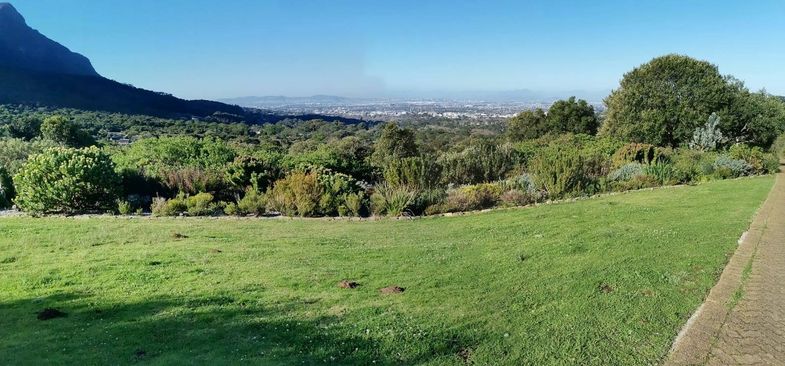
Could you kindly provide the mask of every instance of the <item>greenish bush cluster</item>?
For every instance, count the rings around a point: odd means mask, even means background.
[[[287,119],[272,123],[237,124],[239,116],[216,115],[204,120],[171,120],[80,111],[0,105],[0,209],[14,205],[34,214],[98,212],[137,213],[150,210],[157,215],[254,215],[325,216],[412,215],[526,205],[541,201],[674,184],[693,184],[708,180],[777,172],[785,147],[785,101],[765,93],[750,93],[741,83],[719,74],[714,65],[678,54],[657,58],[625,75],[620,85],[606,101],[607,111],[599,116],[588,102],[574,98],[555,102],[548,110],[532,109],[505,121],[458,121],[435,118],[420,122],[346,124],[339,121]],[[129,145],[114,142],[118,136],[132,139]]]
[[[120,179],[115,171],[115,167],[109,156],[96,147],[79,149],[67,148],[51,148],[40,154],[31,156],[14,178],[17,195],[15,202],[22,210],[37,214],[61,213],[65,214],[114,212],[116,200],[119,194]]]
[[[158,197],[154,199],[151,208],[153,215],[158,216],[177,216],[181,215],[194,216],[211,216],[219,214],[222,210],[222,203],[215,202],[213,194],[203,192],[191,196],[182,193],[173,198],[169,199]]]

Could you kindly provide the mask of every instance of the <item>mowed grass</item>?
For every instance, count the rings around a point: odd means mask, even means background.
[[[455,217],[375,221],[199,219],[51,218],[0,218],[0,364],[278,364],[510,364],[640,365],[661,363],[679,329],[713,286],[736,243],[773,184],[771,176],[631,193],[576,202]],[[35,315],[47,307],[68,313],[65,317],[42,321]],[[402,294],[381,294],[378,289],[393,285],[406,288]],[[337,282],[346,279],[359,282],[357,289],[340,289]]]

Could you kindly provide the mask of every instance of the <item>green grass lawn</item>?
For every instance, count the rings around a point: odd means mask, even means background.
[[[677,188],[638,192],[576,202],[455,217],[375,221],[199,219],[51,218],[0,218],[0,364],[238,364],[464,364],[656,364],[662,361],[679,329],[713,285],[737,242],[774,182],[770,176]],[[58,308],[68,316],[42,321],[36,314],[46,308]],[[406,288],[402,294],[381,294],[378,289],[393,285]],[[343,278],[360,282],[357,289],[341,289],[337,285]]]

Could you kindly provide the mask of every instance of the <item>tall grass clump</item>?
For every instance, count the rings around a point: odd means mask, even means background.
[[[407,212],[417,197],[418,193],[416,189],[409,186],[394,186],[385,182],[378,185],[374,188],[374,192],[371,197],[371,202],[374,213],[378,215],[397,216],[401,216]]]

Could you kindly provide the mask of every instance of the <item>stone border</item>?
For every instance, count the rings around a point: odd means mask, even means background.
[[[716,342],[722,327],[726,322],[732,310],[734,294],[743,288],[744,272],[754,258],[766,229],[766,223],[771,212],[779,203],[775,201],[772,192],[785,183],[782,172],[776,176],[775,182],[766,200],[755,215],[748,231],[741,236],[739,246],[723,271],[717,283],[710,291],[705,301],[695,312],[686,323],[676,338],[667,357],[665,365],[703,365],[708,361],[712,348]]]

